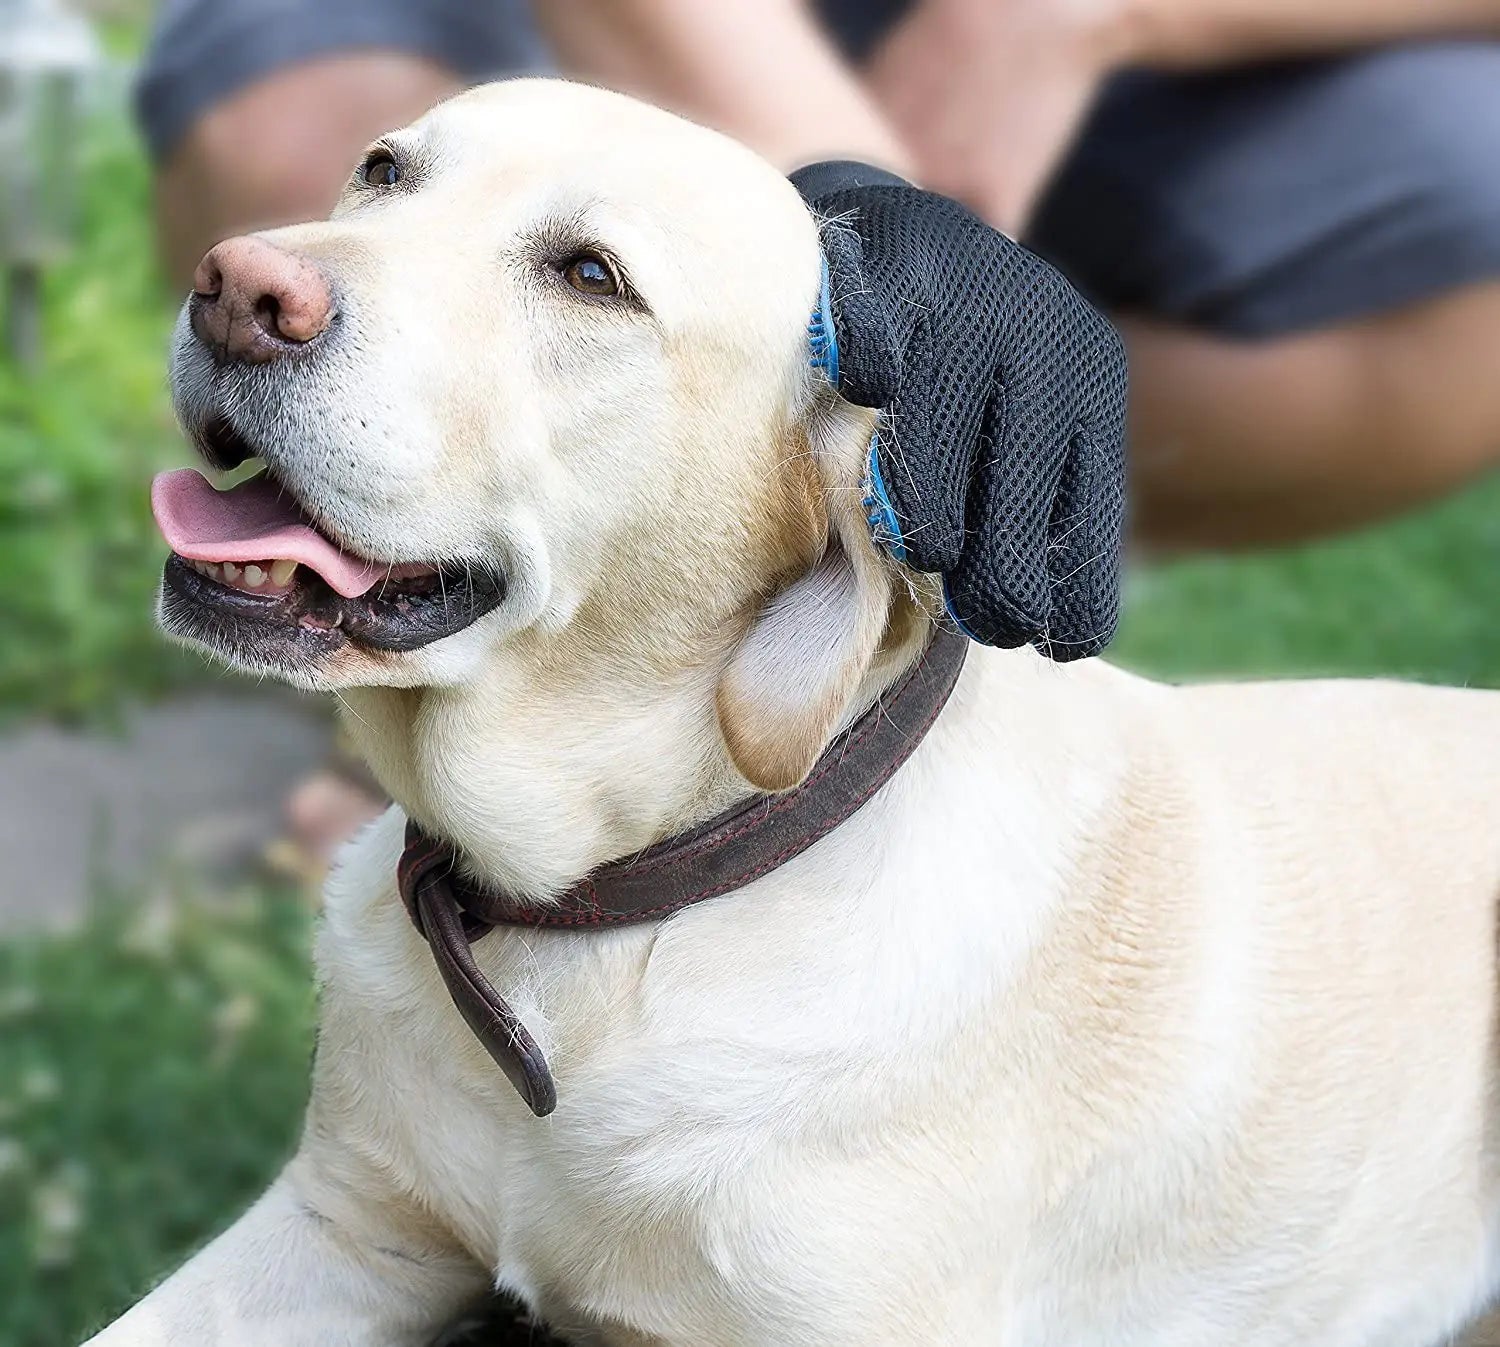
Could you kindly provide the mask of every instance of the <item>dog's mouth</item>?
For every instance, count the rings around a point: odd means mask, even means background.
[[[157,524],[173,551],[163,576],[163,620],[169,630],[256,665],[317,661],[349,643],[379,651],[410,651],[460,631],[499,604],[506,593],[503,578],[492,571],[453,564],[378,561],[352,553],[322,531],[292,492],[268,469],[227,490],[218,490],[193,468],[161,473],[152,484],[152,504]]]

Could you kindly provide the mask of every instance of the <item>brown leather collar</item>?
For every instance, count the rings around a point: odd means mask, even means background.
[[[956,683],[969,642],[962,636],[939,630],[922,657],[899,683],[827,749],[802,786],[773,797],[756,797],[698,827],[628,858],[606,863],[551,903],[527,902],[491,888],[476,887],[458,874],[454,849],[409,823],[398,875],[401,894],[415,927],[425,937],[458,1010],[537,1117],[554,1109],[557,1089],[542,1053],[518,1017],[476,965],[470,945],[496,926],[595,929],[664,918],[687,906],[737,889],[793,858],[854,814],[900,767],[932,726]]]

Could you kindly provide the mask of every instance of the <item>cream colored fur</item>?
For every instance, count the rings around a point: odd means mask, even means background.
[[[495,931],[476,955],[545,1048],[560,1089],[556,1114],[535,1120],[460,1020],[393,889],[406,812],[459,844],[484,876],[536,896],[709,815],[752,789],[797,781],[824,743],[908,665],[927,632],[928,588],[876,554],[859,513],[858,466],[869,423],[812,382],[802,336],[819,269],[815,226],[784,179],[730,141],[624,99],[560,83],[523,81],[467,93],[392,138],[420,168],[383,198],[352,194],[331,220],[272,236],[320,260],[338,285],[361,345],[280,413],[281,470],[346,543],[378,558],[500,560],[514,588],[503,607],[460,634],[408,656],[347,656],[303,681],[341,689],[352,729],[399,804],[348,849],[331,880],[318,951],[323,1019],[306,1134],[291,1167],[239,1222],[94,1342],[100,1347],[419,1345],[494,1284],[519,1292],[558,1328],[608,1347],[1422,1347],[1448,1340],[1496,1284],[1495,905],[1500,886],[1500,697],[1379,682],[1163,687],[1096,661],[1059,668],[1030,653],[974,649],[951,705],[907,766],[853,820],[765,879],[654,925],[597,934]],[[522,239],[571,227],[618,252],[651,314],[604,310],[528,274]]]

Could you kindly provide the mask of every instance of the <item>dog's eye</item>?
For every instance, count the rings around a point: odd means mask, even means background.
[[[368,186],[382,188],[395,186],[400,180],[401,175],[393,157],[386,151],[376,151],[365,160],[360,169],[361,180]]]
[[[593,296],[612,296],[619,293],[619,282],[609,265],[600,257],[591,253],[581,253],[567,262],[562,269],[563,276],[569,285],[580,292]]]

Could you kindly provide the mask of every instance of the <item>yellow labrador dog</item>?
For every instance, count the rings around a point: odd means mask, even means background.
[[[268,476],[225,496],[175,475],[159,487],[158,511],[173,547],[162,604],[169,629],[244,668],[339,692],[353,732],[399,805],[351,845],[329,884],[321,939],[322,1029],[304,1141],[285,1173],[235,1225],[95,1341],[99,1347],[418,1345],[496,1284],[580,1343],[616,1346],[1421,1347],[1446,1341],[1490,1296],[1497,1270],[1496,899],[1500,889],[1500,698],[1373,682],[1170,688],[1107,666],[974,648],[944,713],[898,774],[847,822],[763,878],[666,920],[603,932],[496,930],[474,956],[536,1038],[560,1086],[556,1112],[535,1118],[459,1015],[395,888],[407,815],[460,848],[477,880],[541,901],[595,868],[804,777],[825,746],[918,659],[940,609],[927,582],[876,551],[858,498],[870,414],[842,404],[808,366],[805,327],[821,271],[817,224],[780,173],[729,140],[623,98],[546,80],[471,91],[371,149],[330,221],[222,244],[205,262],[179,334],[173,381],[184,425],[213,463],[263,456]]]

